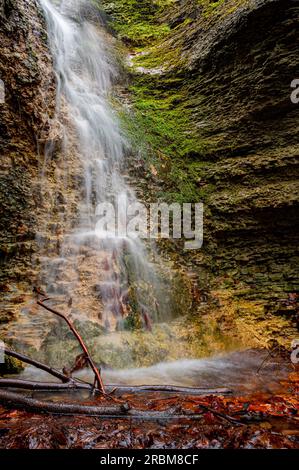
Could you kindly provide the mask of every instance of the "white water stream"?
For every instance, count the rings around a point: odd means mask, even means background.
[[[48,33],[48,39],[53,58],[57,84],[56,117],[62,137],[61,147],[66,156],[75,150],[79,157],[82,171],[80,182],[82,199],[77,202],[79,216],[77,221],[69,232],[65,234],[60,244],[59,258],[43,257],[41,270],[42,283],[53,296],[63,293],[66,298],[72,298],[74,307],[71,313],[82,319],[83,310],[88,310],[89,306],[80,303],[80,295],[75,296],[82,290],[82,278],[87,277],[92,272],[95,288],[101,303],[98,315],[102,323],[108,330],[121,329],[129,310],[137,322],[147,323],[167,318],[171,307],[163,285],[158,278],[154,268],[140,239],[116,234],[104,239],[97,238],[95,234],[96,210],[99,203],[118,202],[118,218],[123,218],[127,205],[136,202],[134,191],[129,187],[123,174],[127,145],[120,130],[118,120],[110,105],[112,85],[117,76],[117,72],[108,43],[107,34],[101,24],[95,9],[90,11],[91,3],[87,0],[40,0],[46,18]],[[53,148],[49,144],[46,150],[45,166],[49,165],[53,156]],[[82,253],[91,260],[89,264],[82,260]],[[66,273],[71,273],[67,279]]]

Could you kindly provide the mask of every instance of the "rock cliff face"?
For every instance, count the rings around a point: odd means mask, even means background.
[[[55,319],[48,318],[37,310],[32,292],[33,286],[47,286],[51,273],[50,263],[52,259],[59,257],[61,244],[65,233],[76,222],[78,204],[81,198],[82,165],[76,148],[70,146],[70,150],[66,151],[63,144],[63,125],[71,126],[65,103],[62,103],[60,121],[55,111],[56,99],[56,83],[51,54],[48,45],[47,29],[44,16],[38,0],[1,0],[1,15],[0,36],[2,47],[0,53],[0,77],[5,87],[5,103],[0,105],[1,192],[0,196],[1,210],[1,241],[0,245],[1,261],[0,285],[2,293],[0,319],[0,335],[13,344],[16,339],[18,347],[39,344]],[[67,277],[66,273],[62,272],[63,279]]]
[[[298,291],[297,271],[298,259],[298,220],[295,215],[298,210],[298,143],[296,137],[296,128],[298,124],[298,106],[290,101],[290,85],[295,76],[298,63],[298,52],[295,38],[298,33],[298,6],[292,1],[271,1],[223,2],[218,12],[204,17],[200,10],[185,32],[178,30],[169,42],[169,48],[180,45],[190,100],[191,112],[195,125],[191,130],[203,148],[185,155],[187,159],[203,163],[195,176],[200,178],[199,185],[208,190],[205,198],[208,211],[210,243],[206,245],[210,256],[210,267],[214,273],[228,275],[234,282],[242,281],[250,296],[272,296],[276,293]]]
[[[129,63],[135,112],[124,119],[134,138],[136,134],[148,142],[146,184],[141,187],[141,193],[151,187],[148,197],[158,194],[161,200],[186,202],[202,200],[205,204],[205,243],[201,253],[185,253],[183,257],[197,272],[199,284],[203,290],[209,287],[220,301],[230,312],[230,316],[246,330],[248,325],[248,336],[252,336],[254,325],[261,324],[260,339],[266,343],[279,335],[279,330],[288,328],[286,336],[296,334],[296,294],[298,288],[298,144],[296,136],[298,128],[298,105],[291,103],[291,82],[295,78],[298,65],[298,49],[296,43],[298,32],[298,2],[283,0],[223,0],[211,2],[205,0],[148,2],[148,16],[139,17],[136,2],[127,0],[106,4],[106,10],[112,17],[111,25],[131,48]],[[124,18],[135,25],[136,35],[132,38],[123,26]],[[155,21],[158,27],[153,35]],[[151,29],[144,28],[147,21]],[[217,321],[222,325],[220,316]]]
[[[51,58],[46,45],[45,25],[37,1],[1,0],[0,5],[0,77],[4,84],[5,92],[5,101],[0,106],[0,150],[1,154],[0,191],[1,268],[0,281],[5,304],[1,305],[0,322],[12,319],[15,309],[24,300],[19,296],[22,291],[28,292],[28,283],[32,280],[32,254],[35,249],[35,234],[38,226],[37,213],[40,206],[40,198],[36,185],[40,168],[43,162],[43,142],[49,130],[49,120],[53,114],[55,99],[54,95],[55,87]]]

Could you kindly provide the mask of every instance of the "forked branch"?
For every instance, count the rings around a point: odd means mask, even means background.
[[[46,298],[37,301],[37,304],[42,307],[48,311],[61,318],[65,321],[77,340],[82,350],[85,355],[88,362],[95,375],[95,384],[100,391],[105,395],[105,390],[101,375],[93,360],[90,355],[89,351],[82,338],[72,323],[67,317],[66,315],[46,305],[45,302],[50,298]]]

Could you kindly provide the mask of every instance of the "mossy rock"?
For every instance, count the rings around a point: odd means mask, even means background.
[[[11,357],[5,356],[5,361],[4,363],[0,363],[0,375],[9,375],[18,374],[22,372],[25,368],[24,364],[20,361],[17,359]]]

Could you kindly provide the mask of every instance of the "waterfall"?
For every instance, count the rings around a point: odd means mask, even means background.
[[[85,14],[89,6],[88,0],[40,0],[46,19],[49,43],[53,58],[57,92],[55,117],[53,121],[53,134],[58,129],[60,140],[58,153],[63,155],[62,161],[56,170],[61,172],[61,193],[57,211],[64,222],[64,229],[59,241],[59,251],[53,255],[40,235],[40,246],[44,251],[40,268],[41,285],[57,300],[61,296],[61,302],[72,298],[70,312],[73,317],[81,319],[85,317],[100,322],[107,332],[132,327],[150,328],[151,322],[164,319],[170,314],[171,304],[166,286],[158,275],[153,262],[154,254],[150,255],[140,239],[116,234],[100,240],[95,234],[96,208],[99,203],[119,201],[120,219],[127,205],[137,201],[134,190],[129,187],[124,169],[126,155],[129,151],[129,147],[121,132],[117,117],[110,104],[112,88],[118,74],[110,48],[109,36],[96,15]],[[44,175],[58,151],[50,140],[46,147],[43,171]],[[64,204],[68,191],[63,185],[75,183],[81,197]],[[67,221],[69,204],[78,206],[78,215],[75,220]],[[49,221],[53,220],[53,214],[49,213]],[[74,165],[79,167],[74,172]]]

